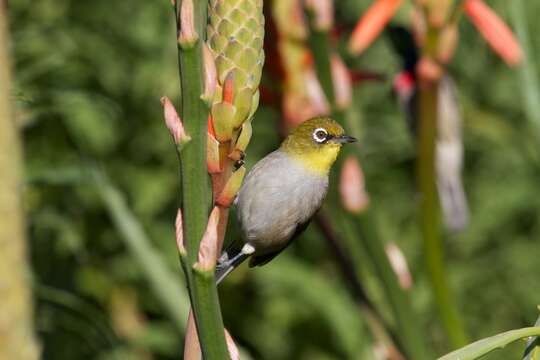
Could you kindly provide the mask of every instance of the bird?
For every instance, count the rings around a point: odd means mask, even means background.
[[[217,283],[221,282],[227,275],[248,258],[250,267],[260,266],[268,263],[285,249],[308,225],[311,219],[321,206],[328,190],[329,172],[337,157],[343,144],[355,142],[355,138],[345,134],[344,129],[335,121],[328,117],[316,117],[303,122],[287,136],[278,149],[270,153],[256,163],[246,176],[235,200],[237,216],[241,231],[241,237],[231,243],[222,253],[217,263],[215,277]]]
[[[462,118],[458,102],[456,87],[451,77],[446,73],[439,82],[438,91],[437,133],[435,148],[436,170],[437,185],[444,223],[447,229],[453,232],[461,231],[466,227],[469,221],[469,210],[465,191],[462,180],[462,171],[464,159],[464,154],[462,138]],[[409,129],[416,139],[418,131],[419,102],[418,91],[418,81],[416,73],[416,66],[419,60],[418,52],[412,35],[407,29],[397,26],[389,27],[390,38],[397,53],[401,56],[403,63],[403,70],[395,77],[393,87],[398,99],[399,105],[405,115]]]

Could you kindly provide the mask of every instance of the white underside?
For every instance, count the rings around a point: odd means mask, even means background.
[[[237,197],[238,218],[243,234],[243,239],[253,252],[260,255],[278,250],[287,244],[299,224],[308,221],[319,208],[327,192],[328,178],[308,171],[298,162],[281,151],[277,150],[267,156],[256,164],[246,177]]]

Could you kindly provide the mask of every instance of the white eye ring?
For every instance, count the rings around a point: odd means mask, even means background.
[[[323,143],[327,140],[328,134],[328,132],[323,128],[318,128],[313,131],[312,136],[315,142],[319,143]]]

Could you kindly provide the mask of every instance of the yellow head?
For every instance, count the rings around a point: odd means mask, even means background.
[[[325,175],[329,172],[330,168],[335,161],[342,145],[345,143],[356,142],[355,138],[344,134],[343,128],[336,122],[330,118],[326,117],[317,117],[304,122],[295,129],[283,142],[280,149],[300,162],[307,170],[318,174]]]

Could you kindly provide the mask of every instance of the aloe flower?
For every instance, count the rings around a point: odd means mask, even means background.
[[[507,24],[482,0],[464,0],[461,5],[465,13],[492,49],[510,66],[516,65],[521,61],[522,53],[518,42]],[[403,3],[403,0],[375,0],[358,22],[349,41],[349,51],[354,54],[361,54],[376,39]],[[430,12],[430,24],[442,28],[442,34],[448,28],[454,28],[447,33],[447,41],[456,43],[457,39],[454,22],[455,18],[450,16],[452,1],[441,1],[428,4],[424,1],[416,1],[417,5],[429,8]],[[440,55],[442,63],[447,62],[450,54],[447,50],[453,47],[447,46]],[[417,34],[422,40],[423,34]],[[416,26],[417,29],[422,27]]]

